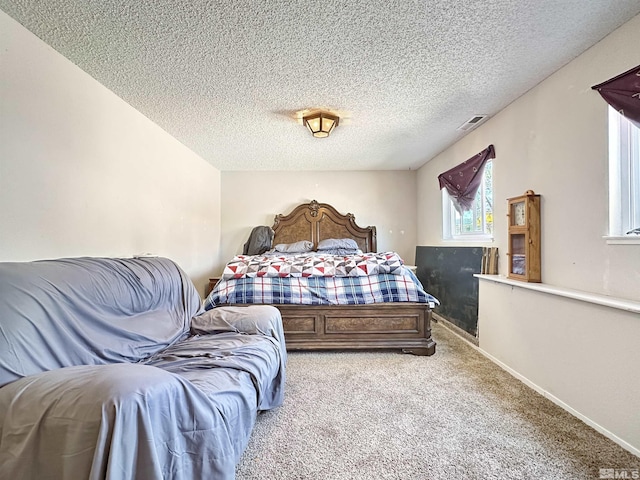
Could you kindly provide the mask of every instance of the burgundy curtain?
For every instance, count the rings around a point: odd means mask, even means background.
[[[633,123],[640,128],[640,65],[632,69],[600,84],[591,87],[599,92],[605,101]]]
[[[461,164],[439,175],[438,178],[441,189],[445,187],[457,211],[461,214],[466,210],[470,210],[472,206],[479,187],[482,182],[482,177],[485,165],[488,160],[495,158],[495,150],[493,145],[489,145],[486,149],[475,155]]]

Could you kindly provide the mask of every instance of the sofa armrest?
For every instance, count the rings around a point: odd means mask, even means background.
[[[284,338],[282,320],[279,310],[275,307],[266,305],[245,306],[215,307],[191,319],[191,334],[212,334],[228,332],[244,333],[254,335],[266,335],[274,338],[284,345]]]

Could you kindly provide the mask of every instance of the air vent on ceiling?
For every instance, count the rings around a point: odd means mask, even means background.
[[[461,126],[456,129],[458,130],[467,131],[472,129],[474,128],[485,121],[488,117],[488,115],[475,115],[472,117],[462,125]]]

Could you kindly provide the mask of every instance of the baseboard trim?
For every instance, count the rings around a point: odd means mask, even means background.
[[[479,347],[477,339],[439,315],[432,313],[433,317],[446,328],[450,330],[488,359],[517,379],[577,418],[634,455],[640,457],[640,450],[622,439],[586,416],[582,414],[564,402],[507,365]],[[470,340],[475,338],[475,341]]]
[[[626,450],[640,458],[640,449],[636,448],[613,433],[579,412],[558,398],[542,388],[521,374],[477,346],[477,350],[487,358],[517,379],[522,382],[572,415],[576,417],[603,435],[616,443]]]
[[[448,320],[444,317],[432,311],[432,317],[436,322],[441,323],[446,327],[451,330],[458,335],[478,348],[478,338],[472,335],[468,332],[454,324]]]

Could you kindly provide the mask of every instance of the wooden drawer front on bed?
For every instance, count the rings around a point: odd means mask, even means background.
[[[283,318],[283,327],[287,336],[292,335],[313,335],[315,336],[319,329],[319,319],[317,315],[297,315],[293,314]]]
[[[391,317],[387,316],[372,316],[366,315],[349,317],[325,315],[325,334],[330,335],[353,334],[357,333],[370,334],[380,333],[385,334],[394,333],[408,333],[419,334],[421,330],[420,321],[420,316],[416,315],[410,316],[395,316]]]
[[[435,343],[431,337],[431,312],[426,304],[406,303],[389,304],[330,306],[318,305],[274,305],[281,311],[287,349],[292,350],[343,349],[368,349],[385,348],[399,349],[420,355],[432,355],[435,351]]]

